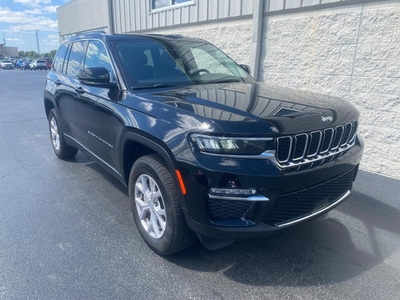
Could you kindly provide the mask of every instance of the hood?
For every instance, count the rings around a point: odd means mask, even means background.
[[[228,84],[211,84],[195,86],[179,89],[151,93],[153,97],[166,104],[196,115],[209,119],[225,133],[233,133],[274,134],[288,134],[318,130],[353,121],[358,118],[359,113],[350,103],[335,97],[298,90],[254,83],[230,83]]]

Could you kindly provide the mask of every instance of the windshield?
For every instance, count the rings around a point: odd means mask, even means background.
[[[242,68],[216,47],[206,41],[186,39],[166,39],[161,42],[145,38],[140,40],[124,41],[116,41],[114,45],[117,53],[119,62],[122,69],[129,88],[136,89],[171,86],[181,86],[185,85],[230,82],[254,82],[254,79]]]

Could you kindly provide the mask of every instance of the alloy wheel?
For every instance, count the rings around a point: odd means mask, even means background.
[[[141,174],[137,179],[135,184],[134,193],[135,202],[137,211],[141,224],[146,231],[152,238],[159,239],[164,235],[166,228],[166,223],[167,221],[164,201],[159,187],[153,178],[145,174]]]
[[[60,141],[59,131],[57,123],[55,118],[53,116],[50,121],[50,126],[52,142],[54,147],[57,151],[59,151],[61,146]]]

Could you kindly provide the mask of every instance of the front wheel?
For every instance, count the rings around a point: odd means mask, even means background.
[[[76,156],[78,149],[67,145],[64,139],[62,129],[61,130],[59,119],[55,109],[51,109],[48,117],[49,123],[49,128],[52,147],[56,155],[61,159],[70,159]]]
[[[129,196],[131,204],[133,216],[137,227],[143,239],[153,251],[161,255],[170,255],[180,251],[190,246],[196,240],[196,236],[189,228],[186,223],[181,206],[178,199],[178,191],[171,175],[158,155],[148,155],[140,158],[135,162],[130,172],[129,185]]]

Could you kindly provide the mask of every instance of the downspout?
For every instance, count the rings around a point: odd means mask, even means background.
[[[112,34],[114,33],[114,15],[113,4],[113,0],[108,0],[109,19],[109,33]]]
[[[251,71],[251,75],[258,81],[258,74],[260,63],[260,57],[262,41],[262,36],[264,8],[264,1],[268,4],[269,0],[254,0],[253,9],[253,22],[252,35],[251,58],[250,65]]]

